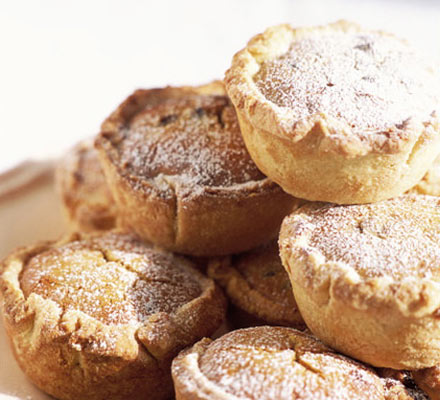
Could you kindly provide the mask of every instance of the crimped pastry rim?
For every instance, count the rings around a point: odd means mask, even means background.
[[[363,277],[350,265],[344,262],[328,260],[324,255],[314,248],[310,252],[304,248],[308,245],[307,234],[313,228],[305,229],[303,234],[292,235],[288,230],[297,222],[304,221],[302,214],[307,216],[307,210],[314,210],[324,207],[332,207],[330,203],[315,202],[306,204],[284,219],[280,232],[279,245],[282,262],[293,282],[291,269],[298,269],[295,275],[308,278],[294,280],[305,291],[324,304],[332,299],[351,305],[355,309],[372,311],[385,308],[397,312],[405,318],[438,317],[440,306],[440,282],[426,277],[411,277],[398,281],[387,275],[371,278]],[[438,203],[438,197],[414,194],[408,194],[401,197],[427,197]]]
[[[270,299],[251,285],[237,269],[232,261],[230,256],[213,258],[209,260],[207,271],[208,276],[215,280],[223,288],[231,302],[241,309],[250,314],[265,321],[278,325],[282,320],[282,325],[295,327],[297,329],[300,327],[304,328],[305,324],[297,308],[293,318],[287,313],[283,305]],[[269,309],[275,309],[275,313],[270,313]],[[253,311],[258,304],[257,312]],[[238,289],[233,291],[231,287]]]
[[[320,146],[316,149],[324,153],[333,153],[348,157],[363,156],[370,153],[379,154],[392,154],[399,153],[406,143],[419,136],[426,131],[440,131],[439,104],[432,116],[427,115],[426,122],[412,117],[401,130],[394,126],[389,128],[386,132],[374,131],[369,134],[367,140],[361,140],[349,124],[334,117],[321,113],[317,113],[304,118],[299,124],[286,107],[281,107],[267,99],[261,92],[253,80],[253,76],[258,72],[261,63],[281,55],[287,51],[292,41],[305,36],[311,32],[363,32],[362,26],[342,19],[331,24],[312,27],[303,27],[295,28],[288,24],[282,24],[268,28],[262,33],[251,38],[246,47],[235,54],[231,66],[225,73],[225,84],[228,94],[237,110],[256,128],[270,133],[294,143],[301,141],[309,135],[320,139]],[[380,30],[373,30],[378,34],[394,38],[402,42],[408,43],[394,35]]]
[[[122,167],[118,161],[118,153],[112,142],[112,138],[127,122],[130,118],[143,108],[146,103],[142,103],[142,99],[147,99],[151,96],[160,95],[166,98],[168,93],[180,96],[191,94],[199,94],[226,95],[223,82],[219,81],[214,81],[205,85],[190,87],[192,86],[168,86],[163,88],[145,89],[138,89],[131,95],[103,122],[100,133],[95,141],[95,147],[98,151],[101,157],[116,170],[117,175],[135,192],[144,192],[159,198],[163,196],[163,190],[155,184],[155,178],[141,177],[129,173]],[[191,197],[205,196],[208,197],[233,197],[244,198],[261,193],[275,192],[276,193],[283,190],[268,178],[265,177],[257,181],[250,181],[228,186],[208,186],[198,185],[198,190],[192,193]],[[171,198],[176,198],[180,195],[173,185],[168,185],[168,188],[171,192]],[[136,103],[135,108],[131,103]],[[185,196],[181,199],[185,202]]]
[[[204,338],[192,346],[182,351],[172,362],[172,372],[176,369],[180,367],[180,363],[184,364],[181,372],[184,376],[183,377],[188,382],[189,379],[191,388],[198,391],[195,399],[209,399],[213,393],[218,399],[233,400],[239,400],[239,398],[223,390],[214,383],[209,380],[199,369],[199,358],[214,340],[208,338]],[[193,376],[194,368],[197,377]],[[174,373],[172,373],[174,381]],[[174,384],[176,388],[176,383],[174,383]]]
[[[62,330],[69,338],[77,332],[79,322],[81,330],[83,322],[87,326],[88,330],[82,333],[81,339],[92,345],[97,339],[105,342],[115,338],[131,341],[131,347],[135,346],[148,355],[161,368],[162,362],[168,362],[178,341],[164,341],[164,347],[160,349],[160,354],[155,350],[150,349],[141,339],[156,328],[160,329],[164,337],[176,335],[174,320],[185,321],[187,325],[181,328],[182,332],[193,329],[198,329],[190,317],[193,309],[197,310],[209,304],[225,305],[225,300],[213,280],[206,277],[194,267],[185,264],[184,269],[190,269],[194,279],[199,285],[201,291],[198,297],[178,307],[172,313],[156,312],[149,315],[145,322],[116,324],[105,323],[79,310],[65,310],[52,299],[44,299],[40,294],[32,293],[26,298],[21,288],[19,277],[22,270],[29,259],[49,249],[75,241],[103,235],[102,233],[83,233],[73,232],[56,241],[44,241],[37,244],[19,248],[11,253],[0,265],[0,297],[2,301],[3,315],[11,338],[22,330],[22,325],[32,324],[32,339],[37,341],[48,334],[57,333],[48,323],[56,321],[56,326]],[[104,356],[125,358],[130,355],[124,347],[119,349],[117,345],[112,351],[106,352],[107,348],[88,346],[81,350],[93,356]],[[116,233],[126,234],[116,229],[103,234]],[[69,343],[69,349],[77,351],[75,347]],[[163,321],[172,321],[167,325],[163,325]]]
[[[230,393],[215,382],[211,380],[201,371],[200,364],[200,359],[208,348],[216,341],[223,339],[221,338],[214,340],[209,338],[205,338],[179,353],[172,363],[172,374],[174,383],[176,390],[180,395],[179,399],[186,400],[207,400],[212,398],[222,400],[238,400],[242,398]],[[264,325],[264,326],[244,328],[231,331],[225,335],[232,335],[236,332],[251,331],[256,331],[266,329],[272,329],[291,330],[290,337],[298,337],[307,341],[315,342],[322,346],[322,352],[327,352],[333,354],[339,358],[354,364],[361,368],[365,368],[382,382],[380,378],[374,370],[369,366],[362,363],[343,354],[338,353],[314,337],[306,333],[290,327]],[[182,394],[178,391],[183,388]]]

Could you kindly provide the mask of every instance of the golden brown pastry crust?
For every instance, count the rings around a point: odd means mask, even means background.
[[[116,226],[116,206],[114,202],[113,197],[104,177],[97,154],[93,147],[93,142],[87,140],[80,143],[66,154],[59,162],[56,172],[56,184],[61,198],[64,211],[72,230],[78,230],[87,232],[112,229]]]
[[[365,30],[355,24],[341,21],[324,26],[309,28],[293,28],[288,25],[275,26],[252,38],[246,47],[235,55],[231,67],[226,73],[225,82],[227,91],[236,108],[246,146],[256,164],[266,175],[279,184],[289,193],[300,198],[346,204],[372,202],[396,196],[406,191],[421,179],[440,150],[439,96],[440,88],[439,80],[425,62],[418,63],[406,43],[386,33]],[[310,60],[315,51],[314,46],[326,46],[319,41],[329,40],[327,54],[329,63],[319,63],[320,51],[316,50],[316,61]],[[384,50],[385,70],[376,55],[380,46],[391,49],[388,56]],[[289,58],[291,47],[296,45],[305,57],[298,53],[299,63]],[[264,84],[267,80],[269,89],[278,99],[264,94]],[[359,40],[359,45],[349,49],[350,41]],[[275,76],[281,70],[286,70],[287,76]],[[269,70],[269,79],[259,78],[266,74],[265,68]],[[334,70],[326,71],[326,64],[334,66]],[[395,116],[395,120],[386,121],[389,115]],[[345,41],[347,49],[337,46]],[[367,72],[378,75],[370,78]],[[332,51],[341,53],[331,57]],[[295,76],[296,71],[301,71],[302,75]],[[269,64],[278,62],[272,69]],[[284,65],[278,61],[285,58]],[[352,87],[343,86],[351,82]],[[399,62],[398,57],[406,57]]]
[[[294,299],[289,278],[281,263],[277,242],[275,241],[269,244],[248,252],[222,258],[211,259],[208,266],[208,275],[216,281],[225,291],[231,303],[246,313],[241,316],[246,317],[247,313],[255,318],[250,321],[252,325],[259,320],[259,325],[266,324],[289,326],[299,329],[304,329],[305,325]],[[245,326],[243,321],[239,327]]]
[[[384,389],[380,378],[370,369],[350,359],[334,352],[312,337],[290,328],[266,326],[233,331],[213,342],[209,339],[204,339],[181,353],[173,362],[172,373],[175,386],[177,400],[257,399],[300,399],[304,400],[321,399],[384,399]]]
[[[168,88],[137,91],[120,105],[116,111],[103,123],[101,132],[95,143],[107,178],[118,205],[123,226],[134,231],[145,239],[173,251],[198,256],[223,255],[247,250],[268,241],[277,235],[282,218],[292,209],[296,201],[258,171],[244,147],[233,107],[229,105],[221,83],[215,82],[201,87]],[[141,149],[136,143],[129,149],[130,140],[136,142],[139,135],[143,136]],[[174,136],[179,145],[161,143]],[[187,119],[189,127],[176,132],[175,126],[181,126]],[[197,149],[199,139],[207,143]],[[177,109],[175,114],[169,111],[173,106]],[[150,136],[158,129],[157,137]],[[125,145],[125,158],[121,156]],[[202,128],[196,128],[199,120]],[[214,150],[211,146],[221,146]],[[139,154],[138,158],[129,155]],[[169,160],[175,160],[172,166]],[[150,145],[145,144],[148,138]]]
[[[399,369],[417,369],[436,365],[440,356],[440,347],[437,340],[440,329],[439,311],[440,307],[440,201],[437,197],[417,195],[406,195],[398,198],[367,205],[337,206],[320,203],[311,203],[302,207],[284,220],[279,239],[281,259],[290,276],[293,290],[300,311],[307,325],[316,336],[337,350],[375,366]]]
[[[429,400],[440,400],[440,366],[438,365],[431,368],[419,370],[412,373],[414,379],[418,386],[424,390],[429,396]]]
[[[422,180],[418,182],[415,186],[408,191],[408,193],[425,194],[425,195],[440,196],[440,157],[437,157],[433,164],[431,166],[428,171],[422,179]]]
[[[407,371],[402,371],[384,368],[380,368],[376,370],[382,378],[384,385],[386,400],[431,400],[428,396],[415,382],[413,376],[413,372]]]
[[[225,298],[214,283],[196,270],[188,260],[145,245],[133,236],[116,232],[110,232],[99,235],[75,234],[56,243],[49,242],[16,250],[2,264],[0,285],[5,325],[15,356],[23,371],[39,388],[60,399],[166,399],[172,394],[170,370],[171,359],[184,347],[213,332],[220,326],[225,314]]]

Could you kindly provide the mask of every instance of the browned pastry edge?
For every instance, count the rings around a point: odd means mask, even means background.
[[[190,268],[202,291],[198,297],[180,307],[173,313],[162,312],[153,314],[139,326],[129,324],[108,325],[78,311],[72,310],[63,312],[57,304],[34,293],[26,299],[20,287],[19,279],[24,266],[33,257],[55,246],[61,246],[72,241],[89,238],[93,235],[75,233],[56,242],[46,242],[18,249],[12,253],[1,263],[0,290],[5,327],[16,359],[23,371],[35,384],[46,392],[60,399],[146,399],[164,399],[171,395],[170,362],[179,350],[205,336],[212,334],[220,325],[224,318],[226,305],[224,296],[212,280],[206,278],[194,268]]]
[[[307,28],[293,28],[288,25],[275,26],[252,38],[246,47],[234,56],[231,68],[226,72],[225,83],[228,94],[235,106],[244,140],[253,160],[262,172],[293,196],[313,201],[323,201],[341,204],[369,203],[397,196],[407,191],[421,179],[440,151],[440,119],[435,111],[424,121],[419,118],[411,119],[401,127],[397,127],[377,134],[367,134],[362,138],[352,132],[352,128],[338,120],[322,113],[314,115],[300,123],[294,121],[287,108],[279,107],[268,101],[258,89],[253,77],[259,70],[261,63],[286,52],[291,42],[311,32],[359,32],[361,27],[343,20],[326,26]]]
[[[438,115],[434,114],[428,121],[406,121],[403,127],[393,127],[384,132],[372,133],[366,138],[361,140],[353,131],[352,127],[322,113],[314,114],[299,123],[291,120],[288,112],[277,106],[264,97],[253,80],[254,75],[259,71],[261,65],[264,61],[271,60],[287,52],[291,43],[302,39],[312,34],[325,34],[337,32],[346,33],[362,33],[366,31],[359,25],[345,20],[341,20],[330,24],[312,27],[295,27],[285,24],[271,27],[250,39],[246,47],[235,54],[230,68],[225,75],[225,84],[228,93],[241,116],[257,128],[293,142],[305,140],[315,143],[316,149],[323,153],[333,152],[344,156],[348,158],[361,155],[365,155],[371,152],[390,154],[399,152],[414,135],[419,136],[422,130],[427,136],[434,126],[437,134],[439,129]],[[371,31],[382,36],[393,38],[402,43],[406,42],[385,31]],[[314,137],[307,139],[308,134]]]
[[[96,153],[96,161],[94,154],[93,141],[86,140],[79,143],[72,149],[60,160],[56,170],[56,183],[66,217],[73,230],[79,230],[87,232],[112,229],[116,226],[117,212],[113,198],[103,176],[101,181],[100,177],[96,177],[88,178],[88,174],[103,174]],[[90,164],[96,164],[96,166]]]
[[[343,206],[320,203],[309,203],[285,218],[281,229],[279,243],[282,262],[289,274],[299,309],[309,329],[325,343],[347,355],[378,367],[415,370],[436,365],[440,356],[440,347],[437,340],[440,329],[439,311],[440,303],[437,264],[437,259],[440,255],[435,244],[439,237],[436,229],[440,215],[438,197],[418,195],[406,195],[374,204]],[[367,257],[380,250],[373,262]],[[419,249],[422,253],[418,253],[413,249]]]
[[[414,371],[412,373],[413,378],[417,385],[425,391],[429,396],[429,400],[440,400],[440,366],[438,365],[430,368]]]
[[[110,139],[120,131],[133,116],[148,104],[155,104],[170,98],[176,98],[192,94],[226,94],[220,81],[199,87],[185,87],[181,88],[169,87],[162,89],[138,90],[128,97],[103,124],[101,132],[95,142],[105,174],[118,206],[122,227],[134,231],[143,238],[172,251],[197,256],[207,256],[222,255],[245,251],[276,237],[283,217],[293,208],[298,201],[283,192],[281,188],[266,178],[260,181],[244,183],[233,187],[205,187],[201,192],[188,197],[179,196],[176,190],[168,199],[151,181],[128,174],[117,161],[117,152]]]
[[[284,304],[279,303],[268,297],[265,292],[253,286],[240,272],[234,263],[241,261],[236,259],[239,255],[220,258],[211,259],[208,265],[207,274],[212,278],[224,289],[229,299],[236,308],[233,313],[234,321],[237,326],[241,328],[248,326],[263,325],[267,324],[288,326],[300,329],[305,329],[305,324],[297,308],[289,308]],[[286,272],[286,282],[290,285],[289,277]],[[255,250],[248,252],[253,255]],[[294,306],[297,306],[293,299]]]
[[[253,363],[260,365],[263,369],[272,367],[263,360],[268,360],[278,352],[288,351],[292,350],[295,354],[294,364],[298,363],[304,368],[299,374],[308,376],[308,379],[301,376],[299,386],[291,392],[285,388],[286,392],[285,398],[300,398],[304,400],[315,399],[315,395],[321,395],[320,399],[335,398],[332,390],[325,396],[318,385],[325,383],[331,386],[342,378],[337,376],[339,362],[345,366],[350,365],[354,368],[359,368],[354,378],[368,386],[368,393],[359,388],[356,396],[350,398],[363,399],[378,399],[395,400],[386,397],[382,381],[373,370],[355,361],[336,353],[311,336],[291,328],[262,326],[263,327],[250,328],[233,331],[215,341],[206,338],[181,352],[174,360],[172,366],[172,374],[174,382],[177,400],[232,400],[240,398],[228,390],[234,390],[234,375],[240,373],[240,360],[229,371],[226,367],[219,379],[226,384],[223,386],[212,380],[204,372],[203,363],[210,362],[202,359],[211,346],[223,341],[225,349],[246,351],[256,347],[257,352],[261,348],[263,354],[257,354],[255,361],[250,354],[248,362],[243,359],[243,368],[248,370]],[[289,348],[271,346],[266,343],[271,331],[282,330],[291,331]],[[310,360],[306,354],[324,353],[335,359],[336,363],[329,375],[325,374],[319,362]],[[292,377],[276,375],[276,370],[267,376],[267,383],[273,385],[292,380]],[[248,343],[242,339],[237,343],[229,341],[235,335],[250,335]],[[249,376],[242,384],[248,383],[247,391],[251,389],[257,382]],[[250,393],[248,398],[267,399],[259,393]],[[258,385],[264,385],[264,378],[259,374],[253,377],[258,381]],[[339,375],[343,375],[347,380],[347,369],[341,369]],[[206,370],[211,374],[216,374],[215,370],[211,370],[211,366],[206,366]],[[256,336],[258,345],[252,341],[252,335]],[[359,376],[361,371],[365,379],[368,375],[368,382]],[[350,391],[352,396],[354,384]],[[275,365],[271,366],[276,369]]]

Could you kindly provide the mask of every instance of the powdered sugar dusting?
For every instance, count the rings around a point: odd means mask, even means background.
[[[150,248],[128,235],[109,233],[89,240],[75,241],[58,248],[53,248],[34,257],[27,264],[21,276],[21,286],[26,297],[35,292],[58,303],[65,310],[79,310],[107,324],[142,324],[152,313],[163,312],[170,313],[199,295],[201,291],[200,286],[183,261],[176,257]]]
[[[305,207],[298,212],[303,214],[299,221],[294,223],[296,235],[304,234],[309,238],[305,248],[308,253],[319,251],[329,260],[344,262],[356,269],[361,276],[370,277],[389,276],[398,280],[405,278],[428,278],[439,279],[440,275],[440,210],[439,198],[419,195],[408,195],[372,204],[345,206],[325,205],[321,207]]]
[[[253,399],[351,399],[383,399],[383,388],[379,377],[370,370],[349,359],[334,353],[314,339],[289,328],[269,327],[260,327],[231,332],[212,343],[200,358],[200,369],[205,376],[224,390],[240,398]]]
[[[233,185],[264,178],[251,159],[245,147],[233,107],[226,96],[193,96],[165,100],[161,104],[147,107],[136,115],[122,133],[123,138],[118,144],[119,159],[127,172],[142,179],[154,180],[156,184],[165,188],[169,185],[190,192],[200,186],[216,187]]]
[[[420,182],[410,190],[409,189],[409,193],[416,193],[436,196],[440,196],[440,156],[436,158],[436,159]]]
[[[292,43],[288,52],[277,58],[263,63],[260,70],[254,77],[255,82],[266,98],[279,106],[291,109],[296,120],[300,121],[312,115],[322,113],[344,121],[359,135],[385,131],[392,128],[402,129],[409,118],[414,117],[427,121],[431,113],[439,108],[440,98],[440,85],[439,81],[421,58],[405,43],[393,37],[373,32],[355,33],[332,32],[324,33],[317,31],[309,34],[305,37]]]

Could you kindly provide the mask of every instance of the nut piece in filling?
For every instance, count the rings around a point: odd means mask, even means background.
[[[273,241],[269,244],[245,253],[210,260],[207,274],[222,286],[231,302],[235,307],[232,313],[234,326],[241,327],[269,324],[289,326],[301,329],[305,328],[304,322],[299,312],[293,295],[289,277],[282,265],[277,242]]]
[[[216,82],[209,85],[195,88],[170,88],[135,91],[104,123],[96,144],[104,170],[118,206],[122,225],[132,230],[145,239],[172,251],[199,256],[223,255],[247,250],[276,237],[283,217],[295,206],[297,200],[284,193],[281,188],[265,177],[252,161],[243,143],[235,112],[220,83]]]
[[[336,353],[312,337],[292,328],[264,326],[233,331],[216,340],[204,339],[189,349],[183,351],[173,362],[172,372],[177,400],[255,399],[300,399],[304,400],[327,399],[364,399],[375,400],[384,399],[384,388],[381,380],[374,371],[346,357]]]
[[[289,274],[298,307],[309,329],[324,342],[343,353],[378,367],[387,367],[397,369],[417,369],[436,365],[440,357],[440,345],[438,339],[440,332],[440,201],[438,197],[419,195],[405,195],[394,199],[366,205],[338,206],[320,203],[310,203],[299,209],[284,220],[279,238],[281,261]]]
[[[167,399],[173,392],[170,370],[171,360],[180,350],[205,336],[211,335],[221,324],[225,314],[225,298],[213,282],[199,273],[188,260],[145,245],[133,236],[116,232],[95,235],[75,235],[56,243],[45,243],[16,250],[3,263],[0,285],[5,325],[17,362],[28,377],[40,388],[51,395],[61,399]]]
[[[91,141],[85,141],[80,143],[66,154],[60,162],[57,169],[56,178],[58,190],[61,198],[66,217],[72,229],[86,232],[100,230],[106,230],[114,228],[116,224],[116,207],[110,190],[107,184],[96,152]]]
[[[284,190],[299,198],[345,204],[366,203],[394,197],[408,190],[421,179],[440,151],[440,78],[436,67],[404,41],[384,32],[366,30],[355,24],[341,21],[330,25],[310,28],[293,28],[287,25],[273,27],[251,39],[246,48],[236,54],[225,78],[226,89],[236,108],[246,146],[256,164],[268,177],[282,186]]]

